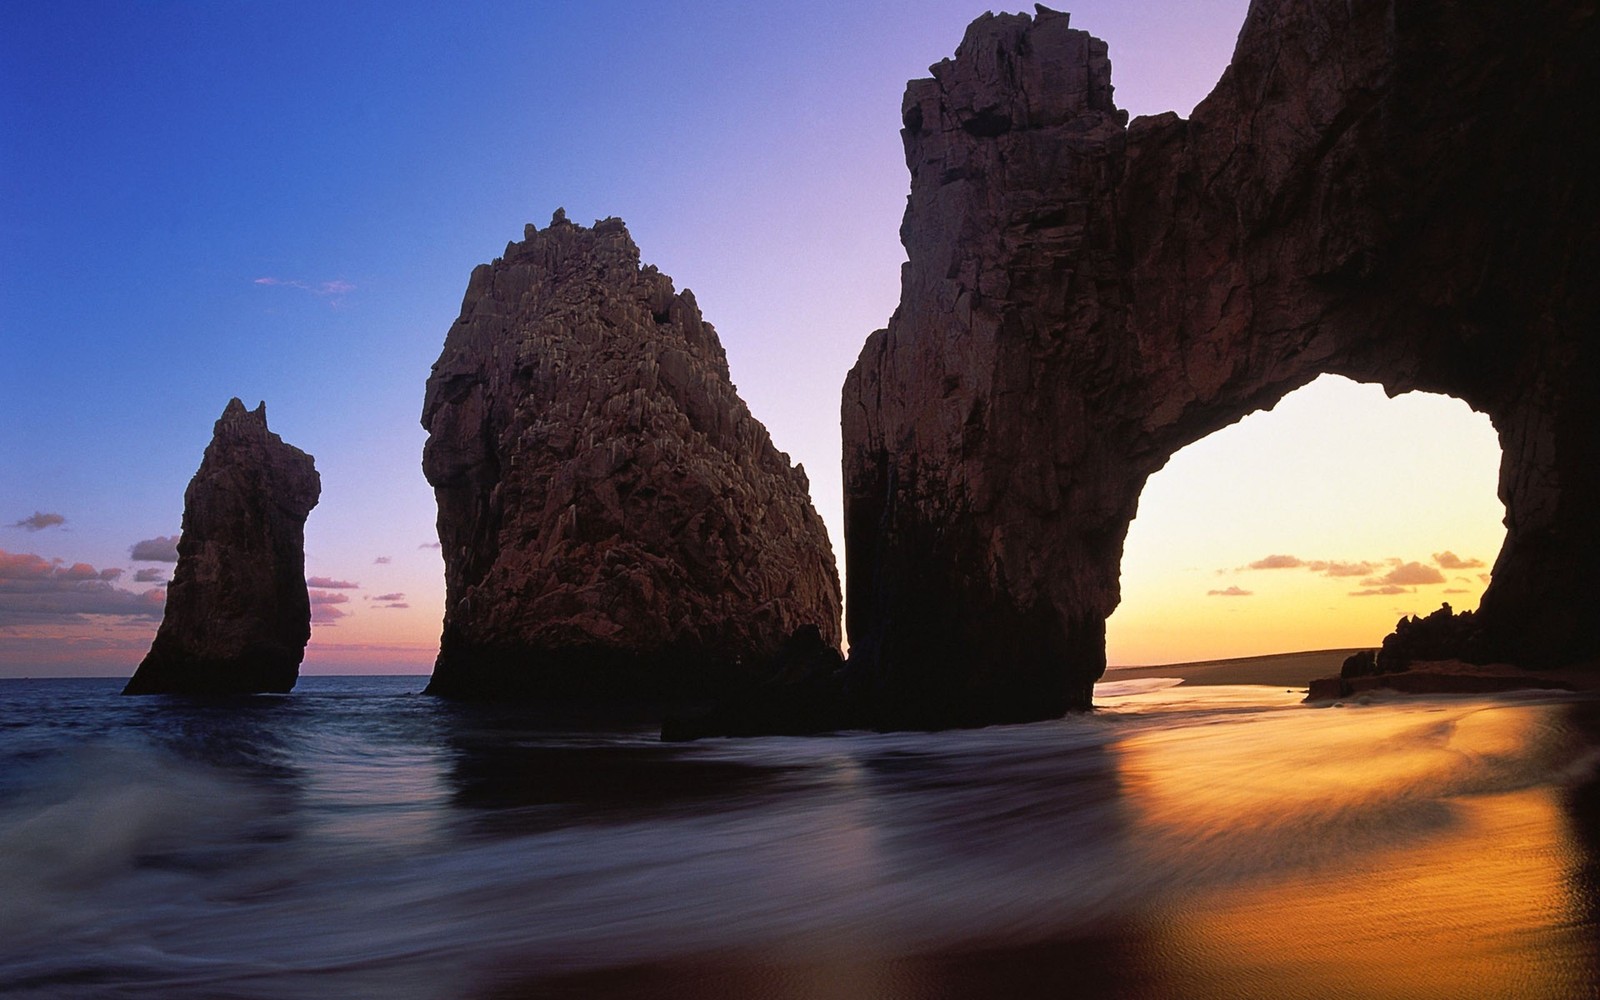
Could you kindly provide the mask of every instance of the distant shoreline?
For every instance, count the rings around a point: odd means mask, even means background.
[[[1178,677],[1191,686],[1252,684],[1299,689],[1307,688],[1313,679],[1338,675],[1344,660],[1363,646],[1200,661],[1150,666],[1110,666],[1101,680],[1109,681],[1161,677]]]

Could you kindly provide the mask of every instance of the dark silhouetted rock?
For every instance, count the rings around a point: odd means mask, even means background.
[[[1600,653],[1600,619],[1585,606],[1600,549],[1600,363],[1600,251],[1600,132],[1572,115],[1600,91],[1600,22],[1591,3],[1394,4],[1375,0],[1261,0],[1252,4],[1230,67],[1189,121],[1170,113],[1126,123],[1113,101],[1106,47],[1054,12],[979,17],[955,54],[905,91],[902,137],[913,181],[901,234],[908,254],[896,315],[867,341],[842,393],[851,672],[880,724],[922,726],[1047,717],[1087,706],[1104,665],[1104,620],[1118,603],[1122,545],[1146,480],[1177,451],[1325,373],[1457,396],[1490,417],[1500,436],[1507,536],[1477,616],[1486,656],[1550,665]]]
[[[720,697],[709,711],[668,717],[662,728],[662,740],[685,741],[711,736],[743,737],[767,735],[807,735],[862,727],[866,718],[849,693],[844,672],[844,661],[837,648],[824,640],[816,626],[803,626],[781,645],[773,657],[769,671],[744,683]]]
[[[815,626],[825,646],[840,644],[840,590],[826,530],[811,506],[805,473],[777,449],[734,391],[721,343],[687,291],[676,293],[668,276],[640,263],[638,248],[617,218],[581,228],[558,211],[550,226],[506,247],[504,258],[474,270],[462,308],[428,382],[422,422],[429,432],[422,466],[435,491],[447,591],[441,649],[428,691],[457,698],[644,700],[708,697],[771,670],[771,658],[798,627]]]
[[[1341,667],[1339,678],[1344,679],[1376,675],[1379,671],[1376,652],[1372,650],[1361,650],[1346,658]]]
[[[1456,614],[1447,602],[1426,617],[1413,616],[1403,617],[1398,621],[1394,632],[1384,638],[1381,648],[1376,655],[1374,674],[1393,673],[1405,670],[1414,662],[1453,660],[1482,663],[1489,660],[1477,618],[1471,610]]]
[[[198,472],[187,487],[177,563],[168,590],[163,619],[151,648],[124,689],[125,694],[235,694],[292,690],[310,633],[310,608],[304,573],[304,523],[320,496],[320,480],[311,457],[268,430],[264,402],[253,413],[234,397],[216,423]]]
[[[1308,702],[1331,702],[1351,694],[1350,681],[1342,677],[1312,679],[1309,684],[1307,696],[1304,700]]]

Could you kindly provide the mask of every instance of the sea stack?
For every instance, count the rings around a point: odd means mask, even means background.
[[[310,633],[310,608],[304,574],[304,524],[320,496],[320,480],[311,457],[268,430],[264,402],[250,412],[234,397],[218,420],[198,471],[187,488],[177,562],[168,592],[163,619],[151,648],[124,690],[124,694],[241,694],[292,690]]]
[[[526,227],[524,241],[509,243],[502,258],[476,268],[425,392],[423,470],[435,490],[447,592],[440,651],[428,692],[463,699],[646,701],[714,698],[729,686],[757,680],[786,640],[807,625],[833,650],[840,642],[840,588],[826,530],[811,504],[805,472],[780,451],[737,395],[717,333],[703,320],[692,295],[647,265],[620,219],[605,219],[586,229],[557,211],[548,228]]]
[[[1259,0],[1251,5],[1229,69],[1188,121],[1171,112],[1128,122],[1113,100],[1108,47],[1042,5],[1036,15],[984,15],[971,25],[955,54],[905,90],[902,134],[912,185],[901,233],[907,253],[900,304],[887,328],[871,335],[844,386],[842,413],[851,678],[880,726],[942,726],[1043,718],[1090,707],[1093,683],[1104,671],[1104,621],[1118,603],[1122,547],[1146,480],[1178,450],[1328,372],[1382,384],[1391,395],[1417,388],[1452,395],[1489,415],[1500,436],[1507,537],[1474,622],[1483,655],[1534,666],[1600,656],[1600,621],[1589,599],[1600,551],[1600,281],[1600,131],[1571,117],[1600,91],[1600,22],[1591,5],[1545,0],[1515,6],[1395,4],[1373,0]]]

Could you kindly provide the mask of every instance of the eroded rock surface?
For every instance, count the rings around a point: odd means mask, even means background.
[[[1113,102],[1106,48],[1058,14],[984,16],[972,24],[955,55],[905,91],[902,134],[913,183],[901,235],[908,253],[900,305],[888,328],[870,336],[842,394],[851,667],[882,725],[946,725],[1046,717],[1090,705],[1091,685],[1104,669],[1104,620],[1117,604],[1121,549],[1144,483],[1174,452],[1325,373],[1457,396],[1490,416],[1500,436],[1508,535],[1476,617],[1486,655],[1530,664],[1577,660],[1600,651],[1600,620],[1583,609],[1600,549],[1600,376],[1597,365],[1597,130],[1570,114],[1600,90],[1595,4],[1543,0],[1514,7],[1333,0],[1260,0],[1252,5],[1231,65],[1189,121],[1170,113],[1127,123]]]
[[[706,696],[761,671],[796,629],[813,625],[829,647],[840,643],[840,591],[832,553],[802,468],[791,464],[736,394],[717,333],[702,319],[693,297],[641,259],[622,221],[610,218],[585,229],[557,213],[550,226],[507,246],[504,258],[474,270],[463,305],[427,385],[423,422],[429,433],[422,464],[437,497],[447,593],[441,649],[429,691],[470,698],[578,696],[619,699]]]
[[[311,456],[285,442],[267,428],[265,403],[250,412],[234,397],[219,418],[196,475],[187,487],[177,561],[168,590],[163,619],[151,648],[124,689],[125,694],[234,694],[292,690],[310,633],[310,607],[304,573],[304,524],[320,495],[320,480]]]

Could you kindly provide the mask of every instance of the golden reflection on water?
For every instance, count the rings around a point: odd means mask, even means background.
[[[1133,823],[1151,863],[1174,851],[1209,869],[1211,889],[1189,885],[1165,904],[1167,923],[1150,941],[1150,969],[1162,992],[1191,997],[1571,997],[1587,995],[1598,974],[1583,902],[1569,894],[1568,878],[1585,856],[1548,781],[1564,751],[1558,711],[1552,706],[1459,703],[1404,711],[1320,710],[1157,731],[1122,742],[1119,763]]]

